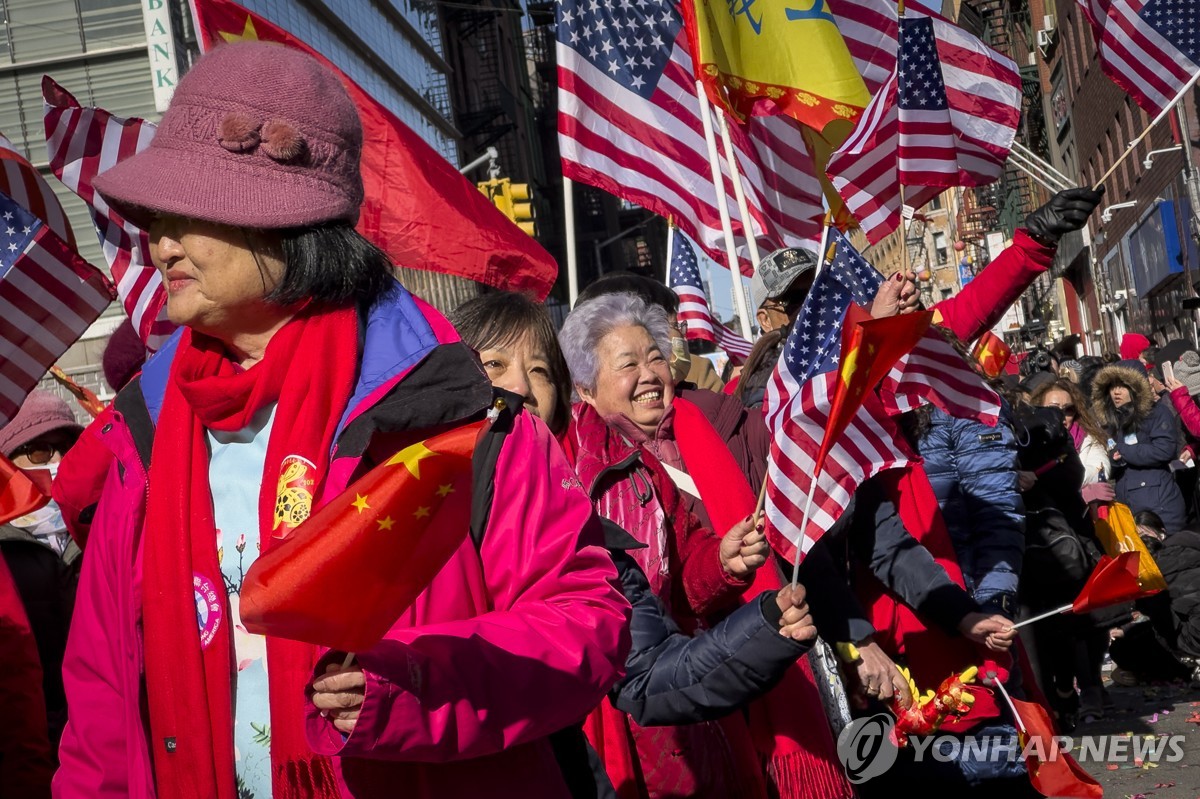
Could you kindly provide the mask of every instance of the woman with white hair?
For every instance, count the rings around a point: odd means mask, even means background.
[[[727,446],[696,406],[676,399],[670,367],[669,319],[665,309],[631,293],[600,294],[576,307],[562,327],[560,339],[577,397],[565,446],[574,453],[576,470],[598,513],[628,531],[644,547],[630,551],[647,577],[651,589],[685,630],[702,627],[725,616],[749,596],[778,585],[773,568],[758,571],[769,555],[761,521],[753,518],[754,492]],[[619,793],[624,786],[642,796],[766,796],[768,792],[759,758],[765,756],[778,787],[804,787],[780,792],[783,797],[848,795],[812,679],[797,665],[776,690],[788,694],[786,703],[767,696],[757,706],[787,705],[790,721],[765,718],[771,714],[750,712],[753,733],[741,713],[715,722],[646,731],[606,705],[589,719],[588,737],[603,739],[602,755]],[[613,755],[611,743],[633,741],[628,758]],[[756,741],[788,741],[788,745],[756,750]],[[712,522],[706,526],[696,514],[702,511]]]

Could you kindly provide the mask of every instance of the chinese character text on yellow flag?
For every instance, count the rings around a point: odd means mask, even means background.
[[[856,119],[870,99],[865,83],[856,68],[826,0],[687,0],[683,5],[696,72],[712,100],[741,118],[751,115],[788,114],[820,132],[833,121]]]

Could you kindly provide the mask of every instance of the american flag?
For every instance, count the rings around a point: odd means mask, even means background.
[[[174,329],[166,317],[166,297],[159,273],[150,263],[147,232],[126,221],[95,192],[92,182],[96,175],[148,145],[156,129],[153,124],[137,118],[120,119],[99,108],[83,106],[69,93],[47,76],[43,78],[44,118],[50,166],[56,176],[88,204],[93,222],[123,305],[135,328],[149,349],[156,350]]]
[[[1014,63],[919,3],[907,2],[902,34],[892,0],[829,0],[830,8],[874,97],[853,132],[829,160],[827,174],[873,244],[900,225],[900,185],[906,186],[906,204],[921,207],[949,185],[982,185],[996,180],[1002,171],[1021,116],[1020,76]]]
[[[115,295],[112,285],[100,271],[80,258],[73,248],[46,224],[5,194],[0,194],[0,427],[9,422],[31,390],[65,351],[76,341],[110,304]]]
[[[931,402],[953,416],[976,418],[994,426],[999,417],[999,398],[936,330],[927,331],[910,353],[900,358],[881,384],[878,393],[871,392],[840,438],[832,444],[816,486],[811,515],[802,531],[799,523],[812,482],[837,380],[843,324],[849,302],[870,305],[884,279],[840,233],[831,232],[836,257],[820,272],[787,340],[784,351],[768,385],[765,404],[766,419],[773,433],[766,506],[770,541],[780,555],[791,561],[798,548],[802,555],[838,519],[858,485],[881,470],[907,466],[914,457],[890,417]]]
[[[1200,42],[1196,34],[1200,21],[1200,10],[1194,0],[1085,0],[1077,0],[1091,24],[1103,71],[1147,112],[1155,115],[1164,110],[1200,68]]]
[[[843,323],[850,302],[869,306],[884,278],[860,257],[839,234],[832,233],[837,243],[835,259],[819,272],[789,335],[767,388],[763,410],[773,435],[768,465],[766,507],[768,537],[777,554],[790,561],[803,556],[844,511],[858,485],[881,470],[909,465],[914,456],[903,442],[894,423],[872,391],[839,440],[831,446],[824,467],[814,486],[813,477],[837,382]],[[809,517],[802,531],[800,521],[809,491],[815,492]]]
[[[752,345],[712,316],[695,253],[691,245],[680,233],[673,237],[670,265],[670,286],[679,298],[678,318],[687,325],[686,337],[714,342],[727,353],[734,363],[742,363],[749,354]]]
[[[597,0],[562,0],[558,4],[559,143],[565,177],[595,186],[673,220],[713,259],[724,265],[726,259],[693,71],[682,20],[674,4],[668,0],[604,2]],[[819,184],[798,123],[788,116],[754,117],[746,127],[730,126],[754,230],[762,252],[817,241],[822,210]],[[746,224],[739,212],[725,161],[723,183],[744,273],[751,274],[745,242]]]
[[[74,246],[75,240],[64,210],[50,185],[8,138],[0,134],[0,190],[21,206],[28,209],[37,218],[45,222],[61,239]]]

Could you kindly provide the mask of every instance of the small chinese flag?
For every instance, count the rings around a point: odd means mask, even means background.
[[[26,473],[16,466],[6,457],[0,455],[0,524],[4,524],[39,509],[47,504],[49,496],[38,488]]]
[[[899,359],[911,351],[929,327],[932,316],[929,312],[917,313],[874,319],[868,311],[852,302],[848,307],[842,333],[839,373],[821,446],[815,465],[816,473],[821,472],[829,451],[861,408],[867,394],[888,374]]]
[[[1083,613],[1111,605],[1134,600],[1157,593],[1159,589],[1143,589],[1138,578],[1139,554],[1134,551],[1122,553],[1115,558],[1102,556],[1097,566],[1072,604],[1072,613]]]
[[[1016,714],[1019,728],[1023,728],[1019,738],[1031,783],[1038,792],[1047,797],[1076,797],[1080,799],[1100,799],[1103,795],[1103,789],[1094,778],[1083,769],[1075,759],[1058,747],[1052,723],[1047,712],[1041,705],[1009,697]]]
[[[975,344],[972,350],[972,355],[980,364],[985,374],[992,378],[997,377],[1004,372],[1011,356],[1011,350],[1000,337],[989,331],[985,331]]]
[[[461,427],[409,446],[367,474],[300,524],[286,539],[277,542],[254,562],[245,576],[239,611],[248,632],[297,640],[348,652],[366,651],[377,643],[406,608],[420,595],[466,537],[470,523],[472,456],[483,422]]]

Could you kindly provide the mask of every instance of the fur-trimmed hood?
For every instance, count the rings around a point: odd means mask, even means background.
[[[1102,368],[1093,379],[1091,400],[1093,416],[1106,428],[1122,426],[1127,429],[1136,429],[1149,415],[1156,400],[1144,370],[1140,372],[1136,368],[1119,364],[1114,364]],[[1121,425],[1116,414],[1116,410],[1109,396],[1110,389],[1117,384],[1123,385],[1130,389],[1132,397],[1133,415]]]

